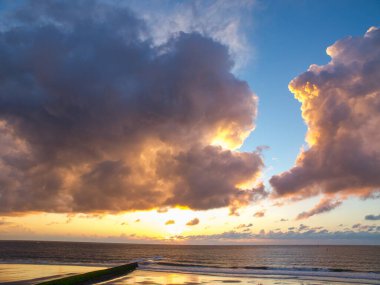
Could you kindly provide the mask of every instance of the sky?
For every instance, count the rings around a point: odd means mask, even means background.
[[[0,7],[0,239],[197,244],[380,244],[380,143],[380,28],[380,1],[261,1],[257,0],[221,1],[13,1],[2,0]]]

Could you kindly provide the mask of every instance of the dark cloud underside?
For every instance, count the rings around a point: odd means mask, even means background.
[[[234,210],[266,195],[262,187],[242,190],[236,186],[256,179],[263,165],[259,152],[242,153],[231,150],[240,145],[253,128],[257,105],[255,97],[245,82],[239,80],[230,72],[233,64],[226,47],[204,36],[197,34],[180,34],[161,46],[153,46],[146,25],[125,8],[88,1],[65,2],[61,1],[29,1],[11,14],[7,26],[0,35],[0,211],[4,213],[36,211],[59,212],[89,212],[106,211],[110,212],[184,206],[194,209],[206,209],[229,206]]]

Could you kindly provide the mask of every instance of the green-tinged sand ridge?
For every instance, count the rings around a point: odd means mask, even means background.
[[[110,268],[101,270],[98,270],[82,274],[72,276],[39,283],[36,285],[83,285],[92,284],[109,280],[122,276],[129,273],[133,271],[138,267],[138,263],[132,263]]]

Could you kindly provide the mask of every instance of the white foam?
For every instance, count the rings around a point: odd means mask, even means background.
[[[239,269],[228,268],[201,267],[169,266],[145,263],[143,264],[139,264],[139,269],[144,270],[183,273],[187,273],[228,276],[243,277],[270,278],[279,277],[282,279],[286,278],[297,279],[313,279],[328,281],[343,281],[346,283],[373,284],[380,284],[380,274],[376,273],[358,272],[340,272],[316,271],[281,269],[250,269],[238,268]]]

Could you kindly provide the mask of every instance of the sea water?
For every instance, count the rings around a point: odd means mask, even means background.
[[[143,270],[158,271],[239,276],[300,276],[376,280],[380,281],[380,246],[333,246],[257,245],[220,246],[200,245],[151,245],[129,244],[101,243],[51,242],[29,241],[0,241],[0,263],[40,264],[59,264],[109,266],[135,261],[139,262],[139,268]]]

